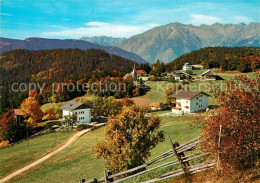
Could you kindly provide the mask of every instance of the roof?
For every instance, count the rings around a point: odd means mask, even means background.
[[[196,65],[192,65],[193,67],[198,68],[204,68],[204,66],[199,64],[194,64]]]
[[[72,111],[79,107],[83,105],[83,103],[72,101],[70,101],[68,102],[62,106],[60,108],[64,110]]]
[[[171,97],[180,98],[187,99],[191,99],[198,95],[198,94],[203,93],[204,95],[211,96],[203,92],[199,91],[183,90],[179,90],[177,91],[172,95],[171,96]]]
[[[150,102],[150,107],[160,107],[161,105],[161,103],[157,102],[152,102],[151,104]]]
[[[143,70],[137,70],[137,73],[147,73]]]
[[[210,72],[214,75],[216,74],[214,73],[210,70],[208,70],[204,72],[200,75],[202,76]]]
[[[15,115],[18,115],[23,116],[24,114],[21,109],[13,109]]]

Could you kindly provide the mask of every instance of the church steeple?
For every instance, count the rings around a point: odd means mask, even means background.
[[[137,72],[135,68],[135,63],[132,71],[131,74],[136,80],[137,76]]]

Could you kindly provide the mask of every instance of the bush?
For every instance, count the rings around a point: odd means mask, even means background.
[[[80,130],[82,130],[87,129],[92,127],[92,125],[86,124],[81,124],[79,125],[78,125],[77,129]]]

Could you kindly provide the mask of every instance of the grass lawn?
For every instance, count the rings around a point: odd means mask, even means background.
[[[103,176],[103,172],[105,168],[103,158],[97,159],[92,151],[92,147],[95,145],[98,140],[104,139],[104,132],[105,128],[103,127],[93,131],[83,136],[76,142],[72,145],[59,153],[45,162],[37,166],[33,169],[29,170],[18,176],[12,179],[12,181],[17,182],[27,183],[32,182],[42,183],[49,182],[76,182],[79,177],[84,178],[87,180],[95,177],[99,178]],[[173,141],[177,141],[180,143],[182,143],[199,136],[200,132],[199,128],[192,129],[190,132],[188,123],[195,120],[194,116],[183,116],[179,117],[166,117],[162,118],[162,125],[161,129],[165,132],[166,140],[158,145],[154,150],[153,148],[151,157],[157,156],[163,152],[169,150],[171,147],[168,140],[168,134],[172,137]]]
[[[164,95],[165,90],[170,87],[173,83],[171,83],[167,81],[148,81],[147,84],[151,89],[145,95],[137,97],[135,98],[148,98],[150,103],[153,102],[166,102]]]
[[[41,106],[41,110],[44,112],[48,109],[52,108],[57,109],[58,109],[64,104],[66,103],[64,102],[61,102],[57,103],[48,103]]]
[[[0,178],[2,178],[7,175],[11,173],[40,158],[49,152],[50,152],[65,142],[68,138],[72,136],[75,132],[56,132],[58,133],[54,133],[41,136],[29,140],[29,147],[27,146],[27,142],[25,141],[21,143],[8,148],[4,148],[0,149]]]

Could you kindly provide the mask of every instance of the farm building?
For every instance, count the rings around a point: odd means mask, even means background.
[[[73,101],[69,101],[64,105],[60,107],[63,111],[63,119],[67,118],[65,117],[73,114],[77,115],[77,120],[80,124],[81,123],[91,122],[91,109],[86,107],[86,105],[85,104]]]
[[[175,77],[173,78],[177,81],[181,81],[187,79],[191,79],[192,78],[188,73],[182,72],[178,72],[178,73],[173,71],[172,72],[168,72],[167,75],[168,78],[173,77]]]
[[[205,93],[200,91],[182,90],[178,90],[170,97],[175,98],[175,101],[173,103],[177,104],[176,105],[175,107],[172,107],[172,112],[178,114],[186,113],[190,113],[198,111],[205,110],[208,106],[208,99],[209,95]]]
[[[187,74],[189,73],[182,72],[178,72],[180,73],[176,73],[174,77],[176,81],[181,81],[187,79],[185,80],[190,79],[192,78],[191,75]]]
[[[151,110],[161,110],[162,109],[162,105],[164,104],[157,102],[152,102],[150,105]]]
[[[203,70],[204,68],[204,66],[199,64],[195,65],[192,65],[192,70]]]
[[[201,74],[201,80],[225,80],[223,78],[217,75],[213,72],[210,70],[206,71],[205,72]]]
[[[12,112],[14,115],[16,122],[19,124],[24,121],[24,114],[21,109],[13,109]]]

